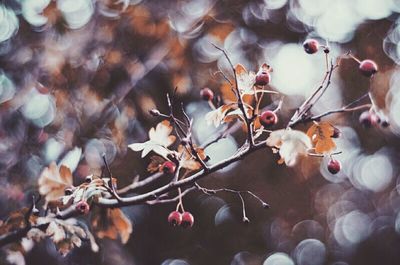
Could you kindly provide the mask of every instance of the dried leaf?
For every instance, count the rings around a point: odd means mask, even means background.
[[[159,156],[153,156],[149,159],[151,159],[151,161],[148,166],[147,169],[148,172],[153,173],[159,171],[161,166],[166,160],[163,158]]]
[[[89,237],[83,228],[79,226],[76,219],[72,218],[65,220],[58,219],[53,216],[47,216],[38,218],[38,223],[49,223],[49,224],[45,232],[48,237],[53,241],[58,251],[64,256],[68,254],[74,247],[80,247],[81,245],[82,239],[86,239]]]
[[[114,209],[97,209],[97,212],[93,212],[91,222],[91,226],[93,230],[95,235],[99,238],[104,238],[117,239],[119,236],[124,245],[129,239],[130,235],[132,232],[132,225],[130,221],[124,214],[121,209],[116,208]]]
[[[336,145],[332,138],[332,137],[334,133],[334,128],[330,123],[326,122],[318,122],[320,123],[315,123],[308,129],[307,134],[310,139],[311,139],[312,143],[315,148],[315,152],[321,154],[330,152],[336,148]]]
[[[5,221],[0,224],[0,234],[8,233],[9,232],[26,227],[26,217],[25,217],[29,210],[29,208],[25,207],[24,208],[11,212]],[[31,224],[35,224],[37,219],[37,217],[33,215],[29,215],[29,221]]]
[[[68,167],[61,165],[59,169],[54,161],[50,165],[43,170],[40,177],[38,181],[40,194],[44,195],[46,202],[55,201],[61,198],[64,194],[65,189],[72,186],[73,179],[72,174]]]
[[[244,66],[240,64],[237,64],[235,68],[236,72],[238,87],[239,93],[240,91],[241,96],[248,95],[254,95],[255,92],[254,87],[256,74],[252,71],[248,72]],[[248,102],[253,97],[247,97],[249,98],[243,99],[247,104]]]
[[[188,149],[181,145],[178,148],[179,158],[183,152],[183,155],[181,161],[181,166],[186,169],[194,171],[200,169],[202,166],[195,158],[192,154]],[[195,144],[194,147],[199,156],[199,158],[205,161],[207,160],[207,156],[203,148],[197,147]]]
[[[232,108],[232,104],[226,104],[228,105],[223,105],[220,107],[207,113],[205,117],[205,119],[208,125],[214,124],[213,125],[216,127],[223,123],[226,113]]]

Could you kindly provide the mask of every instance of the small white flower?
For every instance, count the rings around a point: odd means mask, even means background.
[[[279,148],[279,153],[281,157],[284,161],[287,166],[293,166],[297,163],[297,159],[301,156],[307,154],[307,152],[312,146],[310,138],[304,133],[300,131],[296,130],[284,129],[280,129],[282,130],[273,131],[268,138],[266,142],[268,146],[272,147]]]
[[[165,120],[157,124],[156,128],[151,128],[149,132],[149,140],[143,143],[134,143],[127,146],[134,151],[142,151],[142,158],[152,151],[164,157],[165,157],[171,152],[166,148],[174,143],[176,138],[174,135],[170,135],[173,129],[168,120]]]

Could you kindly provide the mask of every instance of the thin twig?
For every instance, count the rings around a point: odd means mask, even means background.
[[[245,111],[244,105],[240,92],[238,85],[238,82],[236,70],[230,58],[225,50],[221,48],[214,44],[212,44],[215,48],[219,50],[223,53],[229,64],[234,75],[235,85],[236,92],[238,96],[238,106],[241,111],[243,115],[246,126],[248,131],[247,134],[247,139],[249,143],[250,146],[254,146],[253,131],[251,127],[251,122],[247,116],[246,109]]]
[[[121,202],[114,199],[108,198],[99,198],[97,205],[105,207],[119,207],[138,204],[143,203],[150,200],[154,200],[154,197],[158,197],[172,190],[182,187],[194,185],[194,182],[198,181],[198,180],[210,175],[210,174],[219,170],[235,162],[243,159],[243,158],[256,151],[262,149],[266,147],[266,141],[261,141],[263,142],[258,143],[251,147],[242,149],[234,155],[211,166],[210,166],[208,172],[203,169],[190,176],[175,182],[171,182],[152,191],[130,197],[123,197]]]

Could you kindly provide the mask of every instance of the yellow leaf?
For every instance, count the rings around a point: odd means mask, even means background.
[[[315,149],[315,152],[321,154],[330,152],[336,148],[336,145],[332,138],[332,137],[334,133],[334,128],[330,123],[326,122],[321,122],[319,123],[315,123],[308,129],[307,134],[310,138]]]

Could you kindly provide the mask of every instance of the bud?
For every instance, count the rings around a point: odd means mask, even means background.
[[[150,110],[149,112],[153,117],[157,117],[161,115],[159,114],[161,114],[159,110],[155,109]]]

